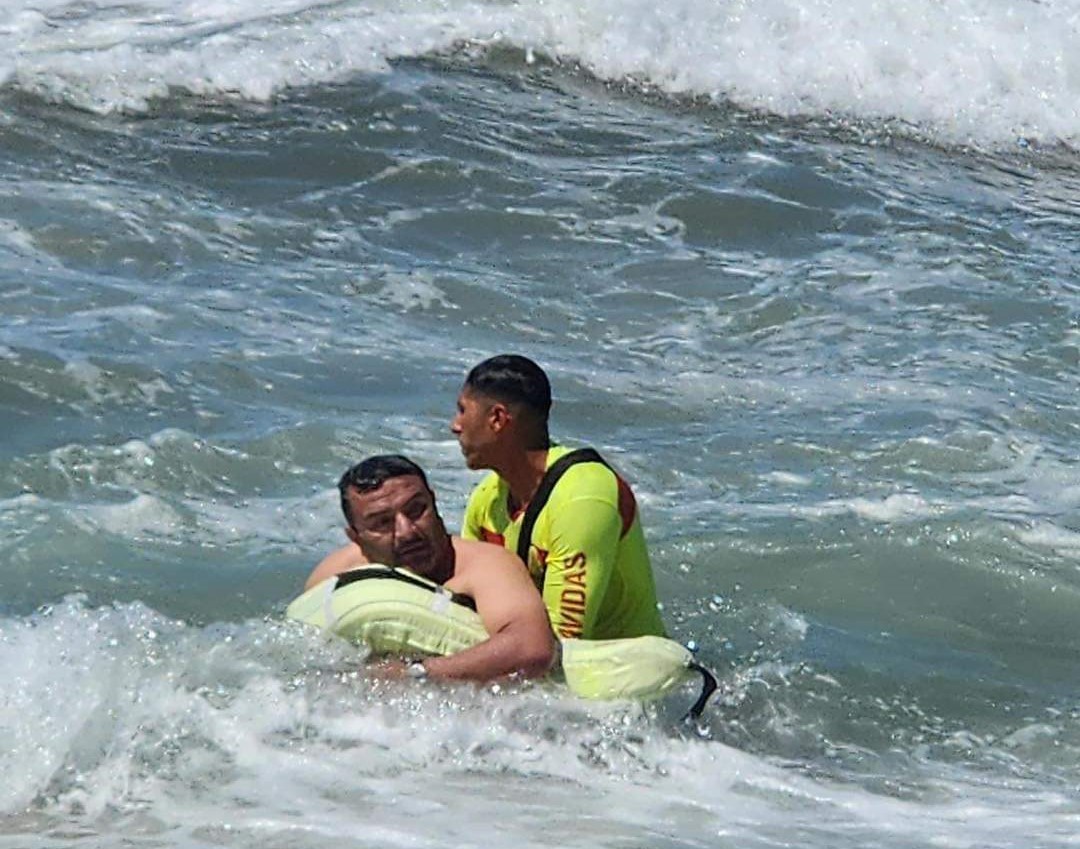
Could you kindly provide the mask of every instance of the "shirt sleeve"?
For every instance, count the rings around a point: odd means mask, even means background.
[[[481,489],[478,485],[471,493],[467,503],[462,522],[460,534],[462,538],[470,540],[481,540],[481,516],[482,510],[480,505],[481,497]]]
[[[615,567],[622,525],[616,506],[605,500],[585,497],[572,499],[562,504],[549,520],[550,531],[543,588],[543,596],[555,633],[562,638],[590,638],[595,630],[599,608]]]

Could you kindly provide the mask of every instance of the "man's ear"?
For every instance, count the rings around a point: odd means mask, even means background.
[[[504,404],[499,402],[495,402],[491,406],[488,412],[488,418],[489,424],[493,432],[498,433],[507,427],[513,419],[513,415],[509,408]]]
[[[351,525],[345,525],[345,531],[346,535],[350,541],[359,546],[360,544],[359,540],[359,536],[356,532]]]

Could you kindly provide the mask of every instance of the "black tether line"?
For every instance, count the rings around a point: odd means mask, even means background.
[[[385,579],[392,579],[434,592],[442,591],[449,592],[439,585],[396,568],[385,566],[369,566],[355,569],[339,574],[335,590],[360,580],[380,578]],[[474,600],[470,597],[457,593],[450,592],[450,600],[475,612],[476,608]]]
[[[699,672],[703,678],[702,692],[684,717],[684,721],[697,720],[704,710],[711,696],[717,688],[718,684],[715,676],[710,670],[696,662],[692,662],[687,666],[691,670]]]

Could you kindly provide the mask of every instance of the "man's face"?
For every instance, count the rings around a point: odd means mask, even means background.
[[[451,422],[451,430],[458,439],[460,448],[468,468],[475,470],[489,467],[488,449],[495,442],[496,434],[492,418],[493,402],[488,399],[474,393],[466,388],[459,394],[457,402],[457,412]]]
[[[450,576],[441,574],[446,568],[446,558],[450,550],[449,538],[436,508],[433,496],[418,476],[404,475],[387,479],[374,490],[359,492],[354,489],[348,491],[352,522],[346,533],[356,543],[370,562],[405,567],[421,575],[441,582]]]

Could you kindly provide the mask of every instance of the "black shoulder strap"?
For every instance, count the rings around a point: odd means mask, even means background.
[[[549,499],[553,488],[566,470],[573,465],[587,462],[598,463],[607,466],[606,462],[593,448],[582,448],[567,453],[553,463],[546,471],[535,493],[527,506],[522,522],[522,526],[517,545],[517,555],[527,564],[532,531],[538,516]]]
[[[442,592],[448,592],[440,585],[416,575],[402,568],[376,564],[372,564],[355,568],[339,574],[334,589],[339,589],[357,581],[368,579],[390,579],[409,584],[435,593]],[[456,603],[474,611],[476,610],[475,602],[471,597],[456,593],[449,593],[451,602]]]

